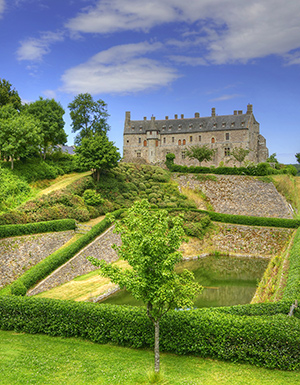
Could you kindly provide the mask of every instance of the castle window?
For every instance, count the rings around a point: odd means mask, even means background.
[[[245,126],[245,122],[242,122],[241,125],[243,128]]]
[[[172,129],[172,125],[171,124],[168,128],[170,131]]]
[[[227,142],[230,138],[230,135],[231,134],[227,133],[225,135],[225,139]]]
[[[181,123],[178,127],[178,130],[181,130],[182,126]]]
[[[156,147],[158,147],[158,140],[156,140]]]
[[[224,150],[224,155],[226,156],[230,156],[230,148],[226,147]]]
[[[217,127],[217,123],[214,123],[213,126],[215,129]]]
[[[187,144],[186,143],[186,140],[184,138],[183,140],[183,145]]]
[[[193,137],[191,135],[189,139],[190,139],[190,143],[191,142],[193,141]]]
[[[176,142],[175,141],[175,137],[172,137],[172,143]]]
[[[199,142],[201,142],[201,135],[199,135]]]
[[[164,131],[166,127],[165,124],[163,127],[162,125],[162,130]]]
[[[140,158],[141,156],[141,152],[137,152],[137,157]]]
[[[223,129],[225,126],[226,128],[226,123],[224,121],[222,124]]]
[[[235,126],[235,122],[232,122],[231,125],[231,127],[234,127]]]
[[[127,140],[127,143],[129,143],[129,140]]]
[[[213,136],[211,139],[211,143],[215,143],[215,138]]]
[[[140,145],[141,141],[141,138],[138,138],[138,142]]]
[[[150,135],[152,135],[152,131],[150,131]]]
[[[199,126],[200,129],[203,128],[203,124],[201,122]]]
[[[178,143],[178,145],[181,145],[181,140],[179,138]]]
[[[185,151],[182,151],[181,155],[182,159],[185,159],[186,156]]]
[[[144,140],[144,147],[148,146],[147,145],[147,140]]]
[[[163,138],[163,142],[165,145],[166,141],[166,137]]]
[[[131,127],[133,131],[135,128],[134,126]]]
[[[192,129],[193,128],[193,124],[189,124],[189,129]]]
[[[141,127],[140,125],[139,130],[142,131],[142,126]]]

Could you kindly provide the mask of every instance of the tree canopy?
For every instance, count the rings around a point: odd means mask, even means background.
[[[210,161],[213,157],[216,151],[217,150],[209,148],[207,145],[199,146],[201,145],[194,145],[196,146],[191,146],[185,151],[185,155],[189,157],[191,159],[195,159],[199,161],[200,164],[200,166],[203,161]]]
[[[10,104],[14,107],[13,108],[20,111],[22,107],[21,99],[18,93],[7,80],[3,79],[0,78],[0,107]]]
[[[102,172],[108,170],[116,166],[121,157],[118,151],[113,142],[109,141],[106,135],[97,134],[82,138],[80,146],[75,147],[75,151],[78,163],[82,167],[95,170],[94,176],[97,181],[99,181],[101,171]]]
[[[240,167],[242,163],[247,155],[249,154],[250,150],[242,148],[243,147],[235,147],[230,151],[230,155],[241,164],[240,165]]]
[[[166,210],[151,211],[148,200],[137,202],[129,209],[126,217],[116,223],[115,231],[121,235],[122,246],[113,245],[121,258],[129,262],[130,268],[124,270],[93,257],[87,257],[92,264],[101,267],[100,274],[110,279],[122,288],[126,288],[135,298],[143,301],[147,307],[147,315],[153,323],[155,328],[155,371],[159,372],[159,322],[162,316],[171,309],[189,307],[193,306],[193,297],[202,289],[194,280],[193,273],[187,270],[180,274],[176,273],[175,268],[176,264],[182,260],[182,254],[177,250],[184,238],[183,221],[181,217],[170,218]]]
[[[106,134],[109,130],[109,126],[107,122],[107,119],[109,116],[107,112],[107,105],[104,101],[100,99],[95,102],[92,97],[89,93],[82,94],[82,93],[75,97],[73,101],[67,106],[70,110],[70,115],[72,122],[71,126],[73,132],[79,132],[75,139],[75,144],[80,144],[81,140],[91,134]]]
[[[36,151],[42,143],[42,139],[40,123],[34,117],[23,114],[14,109],[13,105],[7,105],[0,108],[0,146],[1,156],[11,160],[11,167],[13,170],[14,160],[18,157],[25,157],[28,153]]]
[[[296,153],[295,156],[297,160],[298,163],[300,163],[300,153]]]
[[[25,113],[31,115],[39,120],[43,137],[41,152],[43,153],[45,159],[47,151],[52,149],[59,144],[65,144],[67,140],[67,136],[64,130],[65,123],[63,119],[63,116],[65,112],[61,105],[53,99],[43,99],[41,96],[38,100],[25,106],[24,109]]]

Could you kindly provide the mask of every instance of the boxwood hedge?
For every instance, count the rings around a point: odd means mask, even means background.
[[[43,233],[48,232],[54,232],[70,230],[74,230],[76,226],[75,219],[63,219],[61,220],[57,220],[44,222],[30,223],[27,224],[3,225],[0,226],[0,239],[3,238],[22,235],[31,234]]]
[[[295,370],[300,368],[299,346],[300,342],[300,330],[299,309],[296,317],[287,317],[289,303],[252,306],[256,310],[251,314],[251,307],[237,306],[232,309],[232,314],[230,308],[210,308],[185,311],[171,311],[162,318],[160,325],[160,346],[162,351],[167,351],[179,354],[189,354],[238,362],[244,362],[269,368],[285,370]],[[43,333],[54,336],[73,337],[80,337],[99,343],[110,343],[137,348],[154,347],[154,332],[152,323],[148,319],[144,308],[126,306],[102,305],[90,303],[10,296],[0,298],[0,328],[4,330],[14,330],[18,332],[35,333]],[[255,315],[258,309],[264,315]]]

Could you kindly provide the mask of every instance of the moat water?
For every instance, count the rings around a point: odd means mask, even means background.
[[[260,281],[269,261],[269,259],[248,257],[232,257],[215,255],[211,255],[197,260],[185,261],[180,264],[176,270],[180,273],[184,268],[193,271],[196,281],[204,287],[202,293],[198,295],[194,302],[194,307],[212,307],[227,306],[250,303],[259,281]],[[125,290],[121,290],[106,298],[100,303],[108,303],[120,305],[125,304],[135,306],[141,306],[145,305],[141,301],[137,301],[132,295]]]

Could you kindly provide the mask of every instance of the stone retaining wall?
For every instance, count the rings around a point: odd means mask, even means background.
[[[88,273],[98,268],[89,263],[86,258],[88,256],[92,256],[96,258],[105,260],[107,262],[111,262],[117,260],[118,256],[115,250],[110,247],[114,244],[121,245],[120,235],[113,233],[113,227],[112,227],[98,237],[90,244],[82,250],[66,263],[55,271],[35,287],[28,292],[28,295],[34,295],[60,285],[73,279],[78,276]]]
[[[27,270],[61,247],[74,236],[74,230],[69,231],[22,236],[16,237],[0,239],[0,288],[11,283],[20,276]]]
[[[230,214],[264,217],[293,218],[286,201],[278,192],[272,183],[266,183],[249,176],[215,175],[218,181],[210,180],[197,181],[196,175],[190,174],[186,174],[173,177],[181,186],[190,188],[194,190],[199,189],[206,195],[216,212]]]

